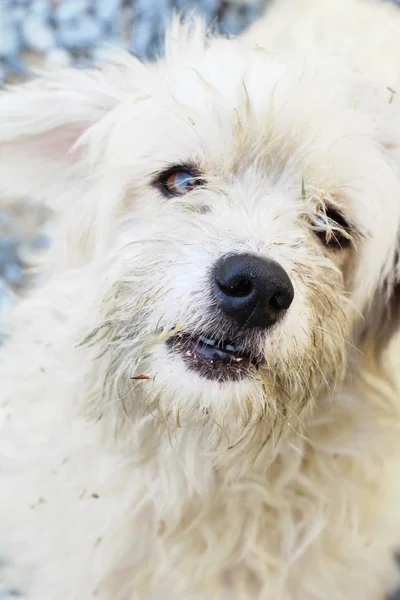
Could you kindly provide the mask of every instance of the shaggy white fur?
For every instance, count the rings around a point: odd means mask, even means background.
[[[6,318],[8,340],[0,353],[0,534],[3,588],[17,588],[27,600],[111,600],[199,598],[283,600],[378,600],[398,579],[393,554],[400,539],[400,403],[398,391],[385,372],[386,349],[397,326],[400,273],[399,256],[400,194],[400,107],[391,77],[389,87],[328,59],[273,55],[258,44],[246,49],[247,41],[207,40],[200,24],[174,26],[168,36],[166,59],[149,66],[121,53],[100,70],[57,72],[3,94],[0,99],[0,188],[45,198],[58,213],[55,242],[44,269],[46,280]],[[241,331],[237,342],[262,359],[238,379],[214,380],[196,371],[169,342],[182,332],[224,339],[227,324],[214,307],[209,274],[220,257],[242,252],[272,259],[284,267],[294,287],[294,300],[283,318],[267,331]],[[381,28],[391,28],[391,11],[382,6],[369,6],[375,28],[360,30],[358,20],[363,1],[346,1],[347,22],[328,18],[340,3],[313,1],[306,19],[315,31],[321,18],[332,25],[339,50],[342,30],[348,43],[345,57],[351,61],[360,40],[384,39]],[[179,165],[196,173],[198,184],[184,195],[166,196],[162,173]],[[395,38],[382,60],[392,75],[399,64]],[[285,19],[304,2],[286,2]],[[280,20],[272,12],[262,26],[266,29]]]
[[[311,58],[319,58],[323,55],[339,60],[366,74],[380,84],[394,87],[398,86],[400,75],[400,16],[399,9],[394,2],[375,0],[275,0],[272,8],[268,12],[267,17],[259,21],[244,34],[243,39],[253,45],[260,45],[275,53],[294,53]]]

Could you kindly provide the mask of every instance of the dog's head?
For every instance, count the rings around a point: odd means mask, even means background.
[[[79,296],[88,330],[87,345],[93,344],[98,375],[95,386],[109,395],[97,401],[129,413],[156,407],[175,425],[216,423],[224,431],[265,417],[268,423],[292,423],[292,416],[330,395],[343,380],[351,350],[368,341],[382,348],[393,331],[398,274],[398,235],[400,219],[400,183],[395,149],[400,140],[399,111],[393,91],[370,88],[358,75],[321,64],[307,65],[269,55],[260,49],[245,50],[238,41],[205,41],[200,26],[190,32],[181,27],[169,33],[166,59],[148,67],[127,56],[94,72],[67,71],[4,95],[0,103],[1,177],[4,188],[48,196],[58,210],[60,225],[54,252],[61,253],[67,278],[79,273]],[[120,404],[110,401],[117,394]]]

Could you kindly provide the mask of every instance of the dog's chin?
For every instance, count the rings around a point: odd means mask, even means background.
[[[262,362],[262,358],[254,353],[254,349],[232,342],[203,335],[187,333],[180,333],[168,339],[167,344],[169,351],[179,355],[188,369],[207,379],[220,382],[237,381],[250,377]]]

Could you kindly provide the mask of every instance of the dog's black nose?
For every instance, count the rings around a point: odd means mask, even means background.
[[[283,311],[289,309],[294,297],[294,290],[291,282],[285,270],[277,262],[249,254],[238,254],[223,256],[216,264],[213,271],[213,292],[218,306],[223,312],[242,326],[250,327],[267,328],[274,324]]]

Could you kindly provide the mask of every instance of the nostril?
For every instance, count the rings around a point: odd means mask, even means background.
[[[271,308],[278,311],[287,310],[290,306],[293,299],[293,295],[289,293],[283,292],[274,294],[270,299],[269,302]]]
[[[217,282],[220,289],[225,295],[232,297],[240,298],[249,296],[253,290],[253,285],[252,281],[248,278],[239,276],[229,281],[229,283],[218,281]]]

